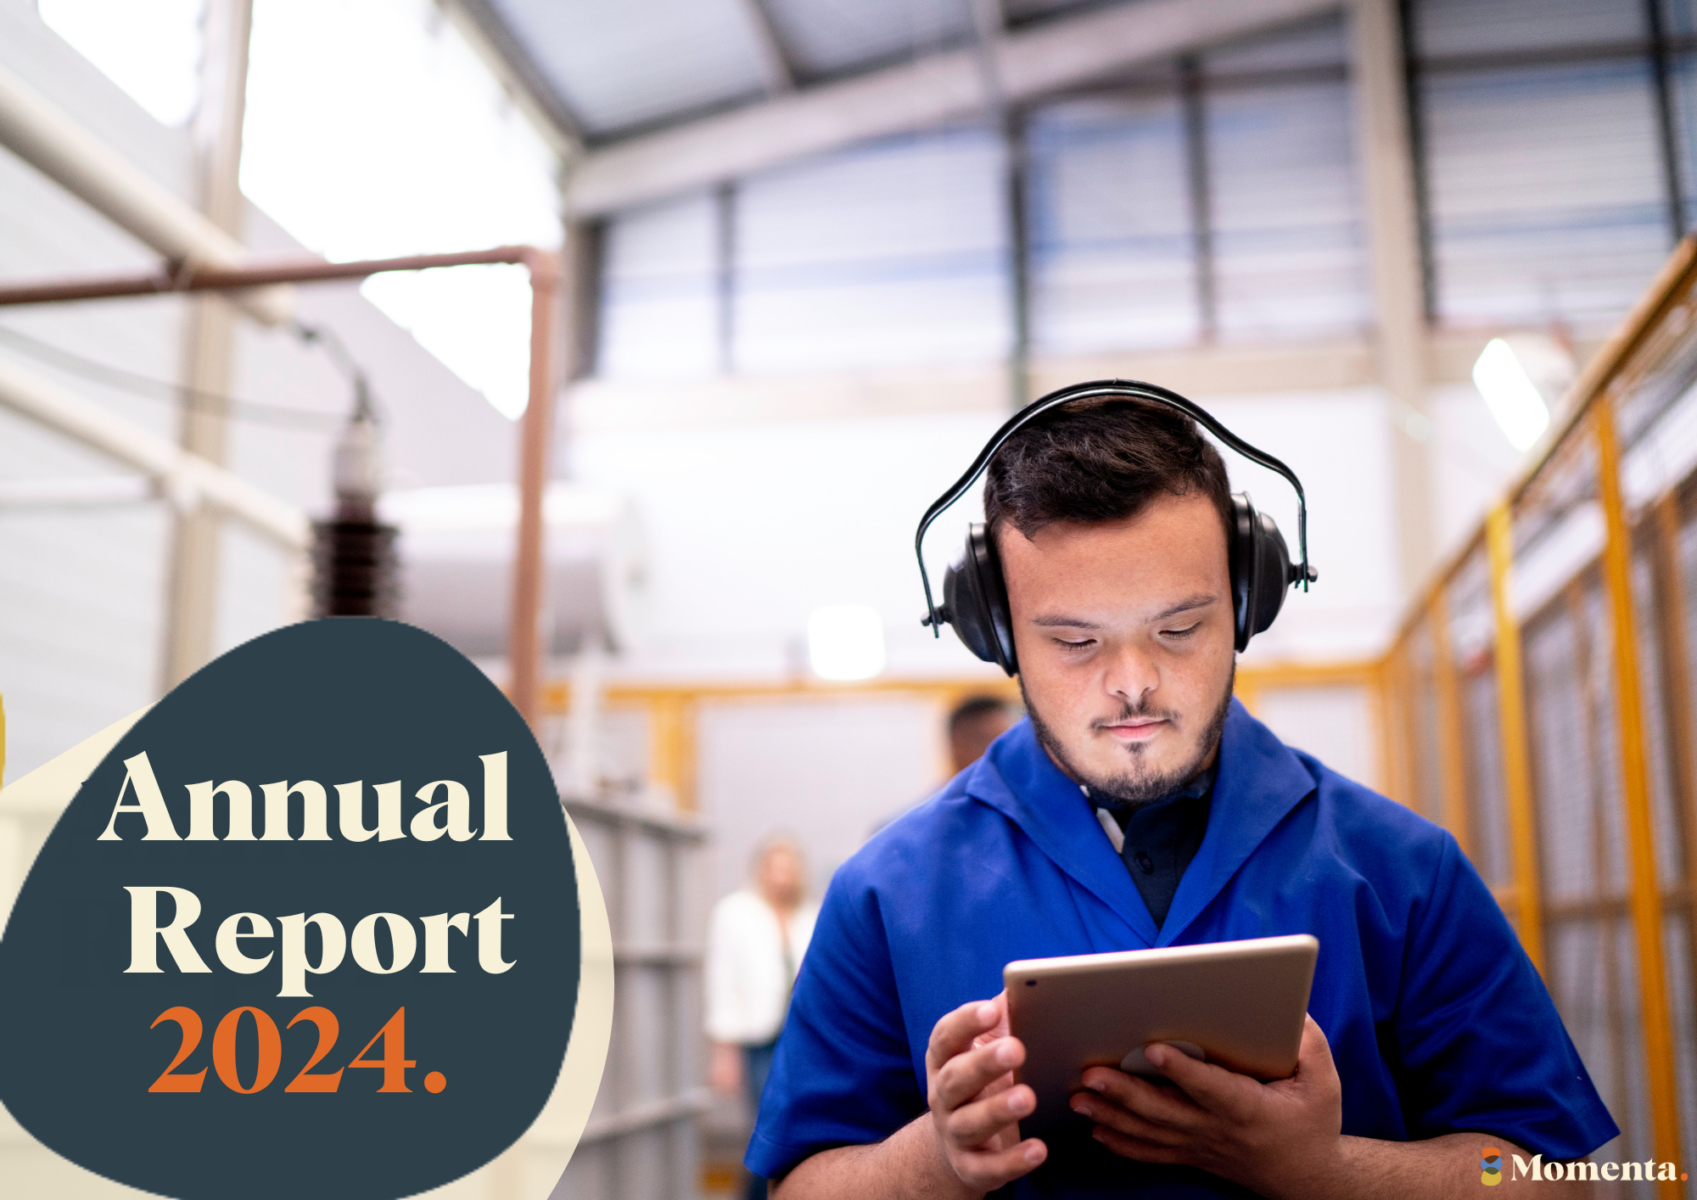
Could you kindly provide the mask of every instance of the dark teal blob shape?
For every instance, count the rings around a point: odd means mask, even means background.
[[[85,783],[48,838],[17,899],[0,950],[0,1098],[28,1132],[68,1159],[117,1182],[181,1199],[355,1197],[387,1200],[440,1186],[487,1163],[525,1132],[553,1090],[573,1023],[580,974],[579,903],[570,839],[551,774],[530,731],[504,696],[469,660],[432,635],[394,622],[351,617],[285,627],[231,651],[176,688],[130,730]],[[119,815],[116,841],[101,841],[126,777],[125,760],[145,751],[178,835],[190,834],[189,784],[240,779],[252,789],[254,837],[265,834],[263,783],[315,780],[327,790],[329,841],[146,841],[142,815]],[[484,768],[479,756],[507,752],[507,840],[344,840],[338,826],[338,783],[364,781],[364,825],[377,825],[376,784],[400,780],[405,826],[427,806],[414,796],[428,782],[454,779],[469,790],[472,828],[482,834]],[[407,917],[419,943],[410,966],[393,974],[367,973],[349,952],[335,972],[305,976],[310,998],[280,997],[280,916],[334,913],[350,936],[361,917],[381,911]],[[186,933],[210,973],[182,973],[161,944],[158,974],[131,974],[131,887],[183,887],[200,899],[201,915]],[[327,1007],[339,1021],[339,1038],[314,1073],[343,1069],[404,1005],[407,1093],[380,1094],[384,1071],[345,1068],[335,1094],[284,1091],[319,1044],[314,1025],[287,1023],[307,1006]],[[246,1005],[265,1011],[281,1030],[281,1068],[269,1087],[249,1095],[230,1090],[212,1070],[214,1031],[226,1013]],[[265,970],[239,975],[220,962],[214,937],[221,921],[239,911],[268,917],[275,936],[238,943],[250,958],[279,951]],[[175,1074],[207,1073],[199,1093],[149,1093],[183,1042],[177,1024],[154,1020],[174,1005],[195,1009],[204,1025],[200,1044]],[[423,915],[469,913],[468,934],[448,931],[450,973],[422,974],[426,951]],[[500,922],[504,974],[479,967],[477,915],[498,898],[511,919]],[[259,1053],[255,1020],[245,1015],[236,1026],[237,1082],[252,1087]],[[392,965],[394,946],[382,921],[375,936],[379,965]],[[300,797],[290,800],[290,834],[299,840],[305,818]],[[225,799],[215,801],[217,836],[229,833]],[[317,962],[321,935],[308,928],[306,956]],[[440,1094],[424,1086],[433,1071],[447,1080]],[[160,924],[175,914],[174,902],[160,898]]]

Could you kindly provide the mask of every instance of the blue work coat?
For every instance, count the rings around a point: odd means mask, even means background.
[[[1056,768],[1024,720],[935,797],[877,834],[833,878],[800,973],[746,1160],[755,1174],[776,1178],[821,1149],[879,1142],[926,1110],[925,1050],[935,1022],[959,1005],[999,994],[1009,960],[1308,933],[1321,943],[1309,1010],[1326,1035],[1341,1078],[1344,1134],[1402,1142],[1473,1130],[1555,1158],[1583,1156],[1617,1134],[1536,971],[1487,888],[1446,831],[1282,743],[1234,700],[1225,721],[1207,831],[1159,930],[1079,786]],[[1011,1190],[1024,1196],[1115,1193],[1154,1197],[1242,1196],[1242,1189],[1197,1169],[1153,1166],[1120,1159],[1084,1136]]]

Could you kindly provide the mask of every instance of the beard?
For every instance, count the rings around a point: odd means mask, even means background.
[[[1023,676],[1019,680],[1022,698],[1039,742],[1068,776],[1088,787],[1094,802],[1111,808],[1138,807],[1172,794],[1199,772],[1218,747],[1232,696],[1235,673],[1235,659],[1223,694],[1202,731],[1192,756],[1168,772],[1153,771],[1143,760],[1146,746],[1134,743],[1125,748],[1130,758],[1126,769],[1111,775],[1093,775],[1072,762],[1059,738],[1047,724],[1025,690]],[[1180,713],[1158,709],[1148,704],[1134,706],[1127,703],[1116,716],[1091,723],[1093,732],[1108,725],[1130,719],[1153,717],[1170,721],[1175,729],[1182,729]]]

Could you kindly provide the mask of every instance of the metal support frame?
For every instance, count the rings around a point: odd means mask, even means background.
[[[1009,360],[1009,381],[1011,408],[1017,411],[1031,399],[1030,368],[1032,348],[1032,253],[1030,223],[1030,181],[1027,112],[1018,107],[1008,109],[1001,117],[1005,159],[1005,189],[1009,231],[1008,263],[1011,313],[1011,330]]]
[[[642,202],[689,191],[862,140],[922,129],[981,113],[987,101],[981,51],[976,47],[963,47],[927,55],[620,140],[591,150],[573,171],[566,190],[567,208],[579,215],[605,214]],[[989,48],[1007,105],[1015,105],[1144,64],[1338,10],[1345,0],[1143,0],[1136,4],[1089,6],[1081,13],[1016,28],[996,37]]]
[[[205,41],[200,73],[200,102],[190,125],[200,209],[208,220],[239,242],[245,206],[239,183],[253,0],[210,0],[203,25]],[[197,507],[177,510],[172,530],[166,586],[164,646],[160,664],[160,691],[165,693],[212,658],[224,524],[217,511]],[[182,349],[181,381],[203,399],[199,404],[184,404],[179,415],[179,442],[185,450],[217,465],[225,464],[230,426],[225,400],[235,371],[236,312],[228,296],[204,293],[188,299]]]
[[[1663,945],[1663,916],[1654,845],[1655,835],[1649,788],[1631,576],[1631,536],[1619,479],[1619,452],[1612,405],[1606,397],[1593,406],[1590,430],[1597,454],[1597,479],[1606,531],[1602,568],[1611,616],[1621,800],[1629,853],[1632,917],[1635,928],[1646,1076],[1649,1084],[1655,1151],[1658,1160],[1680,1162],[1680,1135],[1674,1041],[1667,995]],[[1672,1200],[1684,1190],[1676,1182],[1660,1187],[1661,1195]]]
[[[0,406],[78,443],[145,476],[146,490],[157,492],[181,508],[210,507],[238,520],[290,553],[303,551],[309,543],[310,529],[303,514],[222,467],[182,450],[175,442],[136,425],[16,363],[0,359]],[[36,500],[67,498],[67,489],[36,483]],[[135,489],[136,483],[120,478],[124,488]]]
[[[5,68],[0,66],[0,144],[172,263],[200,268],[234,268],[249,261],[245,247],[216,224],[92,134]],[[277,325],[291,318],[294,302],[286,289],[272,288],[235,294],[234,302],[263,324]]]
[[[1512,847],[1514,903],[1517,927],[1523,947],[1540,974],[1548,974],[1537,848],[1520,629],[1513,613],[1509,589],[1509,578],[1513,557],[1512,512],[1506,500],[1493,507],[1486,519],[1486,539],[1495,630],[1494,658],[1497,672],[1498,711],[1505,804]]]
[[[520,508],[514,569],[513,618],[509,636],[509,697],[534,730],[541,715],[539,616],[541,611],[543,537],[542,502],[551,452],[552,412],[556,391],[557,321],[562,265],[558,255],[530,246],[504,246],[487,250],[349,262],[279,260],[236,267],[189,268],[100,278],[0,286],[0,307],[128,296],[208,292],[241,292],[276,284],[359,279],[383,272],[494,264],[523,265],[529,272],[533,291],[529,401],[522,424],[519,472]],[[581,247],[566,259],[575,266],[586,255]],[[76,437],[81,427],[60,426]],[[570,285],[564,289],[569,299],[577,294]]]
[[[1393,0],[1354,0],[1348,11],[1358,167],[1364,203],[1374,305],[1374,360],[1376,379],[1387,395],[1396,502],[1398,564],[1404,593],[1413,596],[1432,568],[1436,547],[1427,389],[1432,371],[1427,350],[1431,303],[1430,256],[1425,241],[1424,189],[1416,98],[1408,71],[1410,13]]]
[[[1573,576],[1548,607],[1562,609],[1573,638],[1573,649],[1578,675],[1586,757],[1592,769],[1587,772],[1589,786],[1586,807],[1590,817],[1588,836],[1591,869],[1597,882],[1596,895],[1578,903],[1570,901],[1551,914],[1552,921],[1575,920],[1591,924],[1601,943],[1600,970],[1603,986],[1602,1010],[1608,1037],[1610,1060],[1618,1068],[1611,1073],[1609,1106],[1614,1112],[1629,1112],[1634,1080],[1630,1077],[1625,1001],[1621,967],[1622,946],[1618,928],[1620,918],[1628,915],[1630,906],[1605,893],[1604,882],[1611,877],[1607,813],[1609,786],[1600,767],[1606,760],[1603,693],[1608,681],[1597,677],[1594,632],[1587,619],[1586,598],[1594,576],[1590,568]]]
[[[1428,323],[1435,322],[1437,315],[1437,290],[1431,214],[1430,185],[1427,167],[1428,159],[1427,131],[1417,55],[1415,0],[1396,0],[1397,6],[1400,59],[1416,220],[1423,317]]]
[[[1427,604],[1427,620],[1431,633],[1434,661],[1434,682],[1437,702],[1440,794],[1442,798],[1442,822],[1456,839],[1463,852],[1471,856],[1472,843],[1467,790],[1465,735],[1463,707],[1453,649],[1447,588],[1440,586],[1433,590]]]
[[[794,68],[766,5],[766,0],[736,0],[736,6],[740,9],[754,41],[762,77],[769,96],[780,95],[793,91],[796,85]]]
[[[1644,0],[1645,19],[1651,42],[1649,55],[1656,100],[1657,138],[1663,172],[1671,245],[1676,244],[1685,233],[1687,217],[1680,175],[1671,49],[1665,32],[1661,0]]]
[[[715,331],[719,374],[726,375],[734,374],[736,363],[735,347],[736,329],[738,204],[738,184],[732,180],[718,184],[713,193],[715,232]]]
[[[1179,59],[1179,93],[1183,120],[1188,202],[1191,225],[1191,243],[1200,341],[1205,343],[1215,342],[1218,332],[1218,312],[1207,128],[1206,99],[1199,61],[1196,55],[1188,54]]]
[[[994,677],[918,679],[887,678],[855,683],[817,683],[803,680],[783,683],[688,682],[684,683],[612,683],[606,689],[606,703],[613,708],[639,708],[649,715],[649,779],[674,791],[680,809],[689,814],[697,809],[696,787],[698,720],[703,703],[746,700],[833,700],[888,697],[923,698],[946,710],[968,696],[982,694],[1002,695],[1015,704],[1021,700],[1016,680]],[[1385,675],[1381,660],[1344,660],[1318,663],[1263,662],[1239,664],[1234,693],[1253,713],[1264,690],[1315,687],[1355,686],[1366,690],[1371,704],[1382,704]],[[573,692],[569,681],[551,680],[543,690],[543,712],[556,716],[570,712]]]
[[[586,798],[564,796],[562,803],[591,846],[602,849],[596,870],[606,900],[613,939],[616,989],[629,990],[639,975],[657,984],[661,1028],[638,1031],[615,1019],[601,1094],[563,1179],[599,1180],[608,1199],[638,1196],[645,1200],[692,1195],[695,1190],[693,1133],[687,1128],[711,1103],[709,1092],[693,1084],[691,1047],[699,1040],[699,1015],[692,1009],[703,956],[691,927],[706,897],[687,894],[684,884],[696,876],[684,870],[683,856],[699,853],[707,838],[706,827],[689,815],[637,810]],[[636,1065],[650,1058],[664,1066],[663,1095],[630,1095]],[[632,1169],[643,1162],[659,1167],[651,1178],[663,1191],[652,1195],[640,1187],[644,1174]],[[659,928],[642,932],[634,928],[639,916],[657,912]],[[635,850],[643,843],[650,852],[639,857]]]
[[[1684,872],[1688,880],[1697,867],[1697,745],[1692,735],[1697,728],[1697,698],[1693,694],[1690,668],[1692,648],[1685,623],[1687,601],[1679,552],[1681,500],[1677,492],[1669,492],[1655,505],[1652,558],[1656,579],[1658,629],[1662,664],[1662,696],[1668,745],[1672,759],[1676,795],[1674,800],[1682,844]],[[1688,883],[1679,902],[1686,916],[1687,984],[1697,996],[1697,899]]]

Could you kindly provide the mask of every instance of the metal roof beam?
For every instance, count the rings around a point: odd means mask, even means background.
[[[757,45],[762,74],[769,95],[777,96],[793,92],[796,86],[793,67],[767,10],[764,0],[737,0],[737,4],[743,11]]]
[[[195,268],[240,266],[247,257],[243,244],[89,131],[14,74],[0,66],[0,144],[174,264]],[[282,324],[292,316],[293,297],[287,290],[267,289],[232,297],[251,315],[268,325]]]
[[[539,65],[488,0],[436,0],[442,10],[561,159],[567,162],[581,152],[586,137],[582,124]]]
[[[586,217],[703,186],[864,139],[903,132],[982,113],[986,108],[985,73],[978,49],[966,48],[937,54],[846,80],[811,88],[592,150],[579,162],[567,184],[567,206],[575,215]],[[1142,63],[1160,60],[1341,8],[1346,0],[1143,0],[998,36],[991,50],[1007,103],[1020,103]]]

